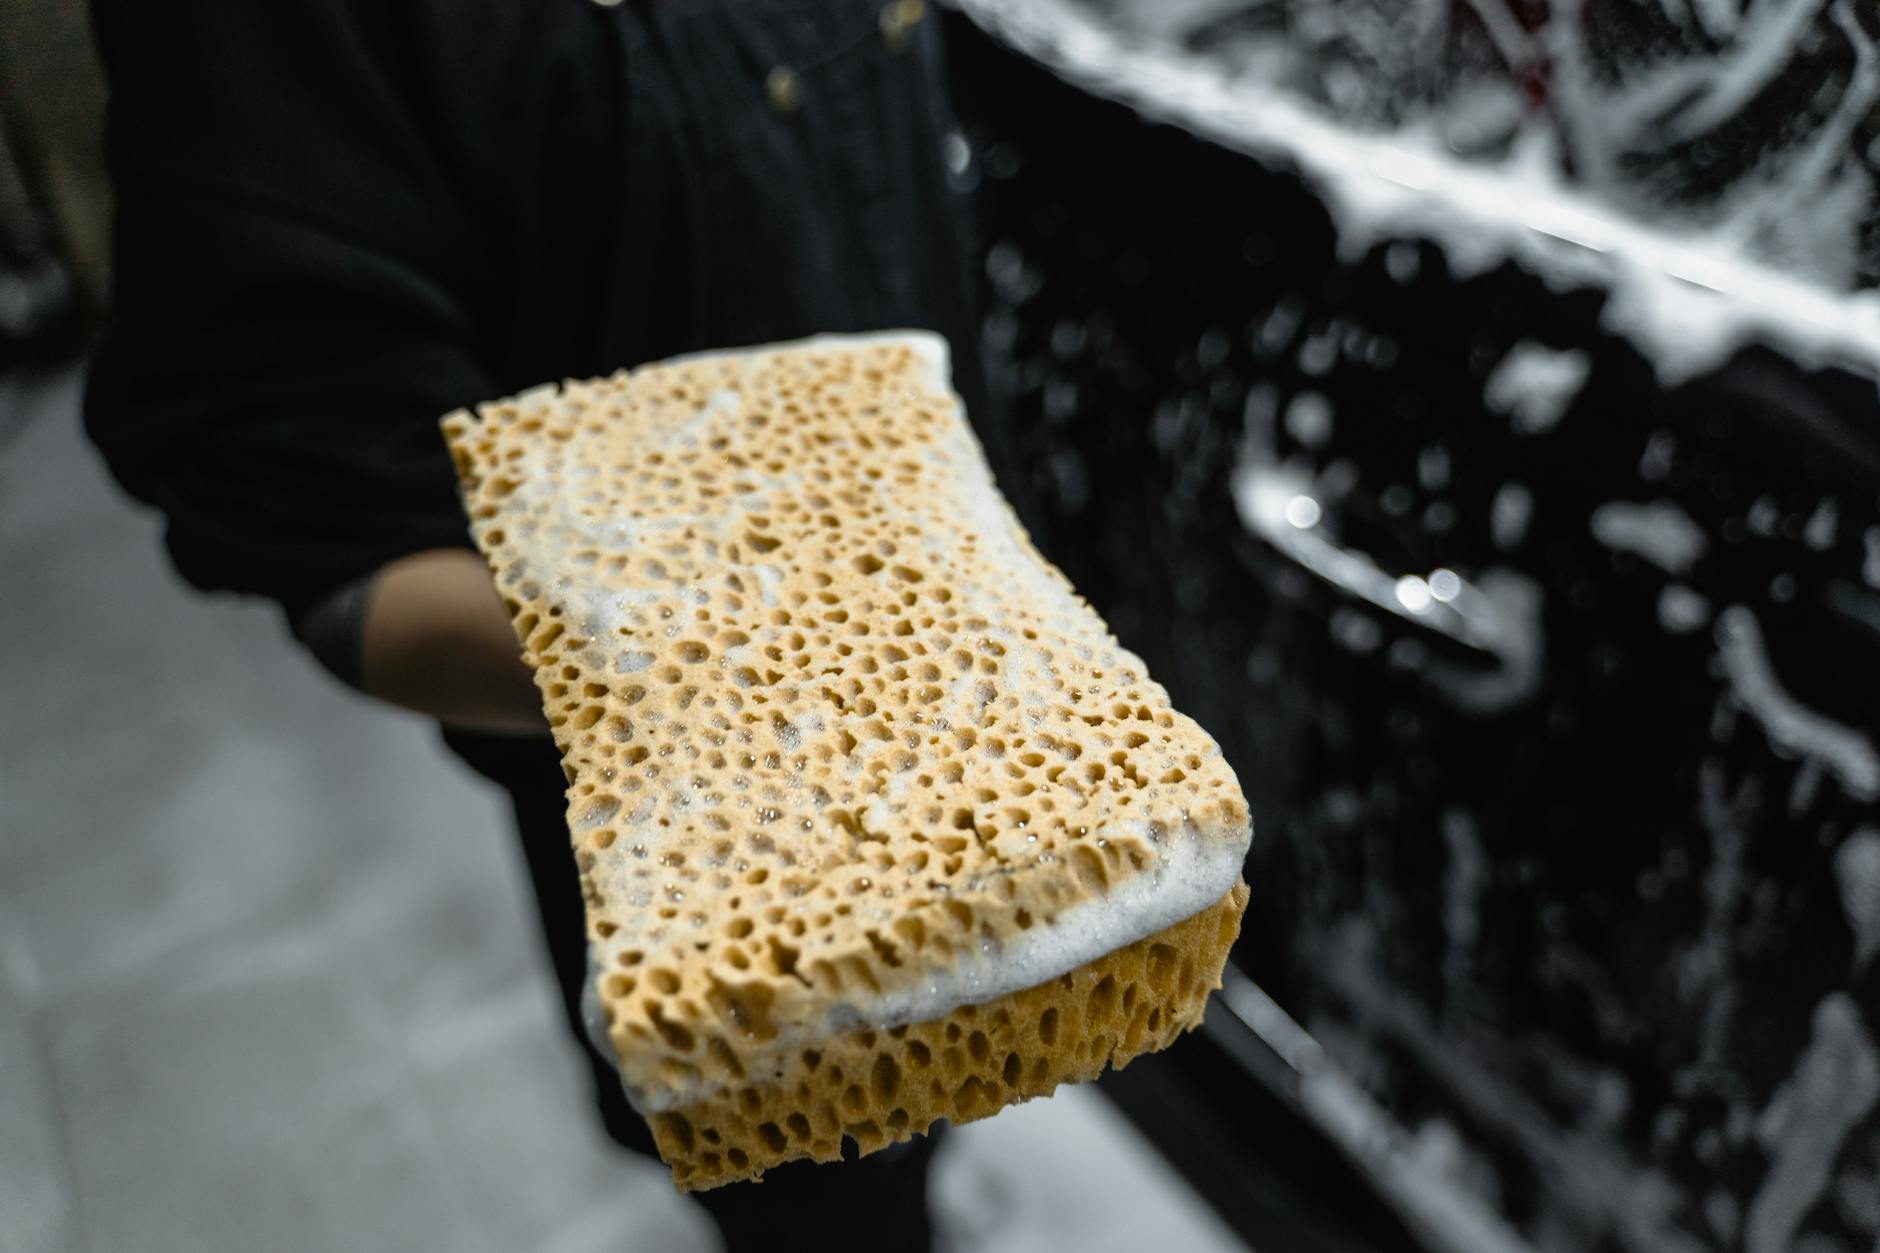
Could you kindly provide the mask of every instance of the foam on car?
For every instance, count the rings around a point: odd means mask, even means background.
[[[1197,1021],[1238,928],[1249,817],[1235,778],[1207,733],[1171,709],[1165,692],[1033,547],[997,490],[948,382],[944,341],[925,333],[841,337],[670,361],[598,380],[539,389],[444,419],[473,527],[533,668],[569,782],[569,821],[585,892],[598,998],[626,1086],[682,1187],[716,1186],[796,1157],[833,1158],[847,1136],[866,1151],[920,1132],[936,1117],[965,1122],[1164,1045]]]

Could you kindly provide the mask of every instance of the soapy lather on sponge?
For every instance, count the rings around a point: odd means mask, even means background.
[[[834,1158],[846,1136],[866,1151],[923,1131],[936,1117],[965,1122],[1164,1045],[1197,1022],[1239,926],[1249,821],[1239,786],[1218,750],[1033,547],[998,491],[949,383],[945,342],[927,333],[839,337],[675,360],[588,382],[546,387],[443,420],[472,524],[536,676],[569,782],[569,825],[583,879],[598,1000],[626,1087],[682,1187],[715,1187],[798,1157]]]

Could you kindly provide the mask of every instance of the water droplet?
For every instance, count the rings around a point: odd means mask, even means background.
[[[1414,614],[1421,614],[1427,612],[1432,602],[1431,586],[1419,576],[1407,575],[1398,580],[1394,589],[1396,598],[1405,609]]]
[[[1284,515],[1289,524],[1298,529],[1310,529],[1318,524],[1322,516],[1322,511],[1318,501],[1308,495],[1300,494],[1292,497],[1285,506]]]

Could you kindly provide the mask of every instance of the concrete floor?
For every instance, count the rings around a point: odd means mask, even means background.
[[[712,1248],[708,1226],[653,1165],[611,1149],[592,1124],[573,1047],[559,1023],[499,795],[452,761],[423,722],[347,694],[303,660],[268,607],[189,594],[163,561],[156,520],[117,493],[78,430],[76,377],[0,381],[0,1001],[0,1253],[217,1253],[426,1250],[562,1253],[628,1249],[675,1253]],[[945,1239],[956,1253],[1236,1251],[1242,1248],[1099,1096],[1079,1088],[959,1131],[943,1151],[936,1184]]]

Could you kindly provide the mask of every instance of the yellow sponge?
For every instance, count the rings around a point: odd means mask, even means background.
[[[1184,716],[1033,546],[1001,497],[949,386],[944,341],[912,332],[827,339],[660,363],[602,380],[543,388],[444,419],[473,527],[533,668],[569,780],[569,821],[586,894],[596,989],[627,1090],[683,1188],[751,1178],[792,1157],[833,1158],[846,1135],[866,1151],[922,1131],[935,1117],[965,1122],[1164,1045],[1200,1019],[1247,899],[1238,877],[1250,834],[1245,800],[1212,739]]]

